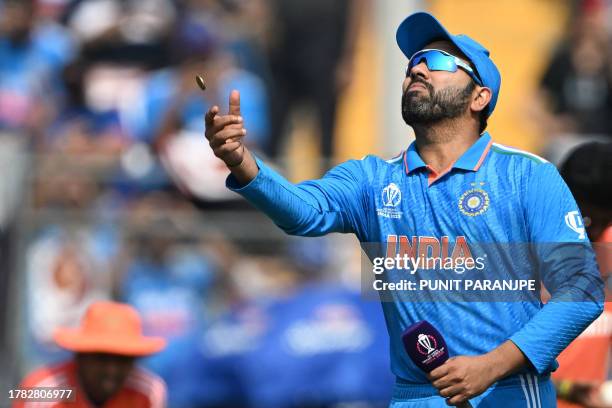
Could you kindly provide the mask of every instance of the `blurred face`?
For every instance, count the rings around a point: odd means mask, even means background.
[[[122,356],[102,353],[81,353],[76,356],[77,369],[79,380],[89,399],[96,404],[102,404],[108,400],[120,390],[133,367],[134,359],[133,357]]]
[[[15,1],[9,1],[4,6],[0,14],[0,33],[6,36],[10,42],[16,45],[20,45],[24,43],[28,40],[33,20],[32,16],[33,12],[32,6],[26,1],[21,2]]]
[[[403,118],[408,125],[426,125],[438,122],[445,119],[453,119],[469,112],[469,108],[476,86],[474,82],[466,72],[458,68],[456,72],[438,71],[430,71],[424,61],[413,67],[406,77],[403,83],[402,112]],[[427,45],[423,49],[439,49],[464,59],[458,49],[448,41],[435,41]]]

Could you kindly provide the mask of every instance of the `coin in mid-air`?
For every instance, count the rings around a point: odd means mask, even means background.
[[[206,90],[206,85],[203,76],[197,75],[196,78],[196,82],[201,89],[202,91]]]

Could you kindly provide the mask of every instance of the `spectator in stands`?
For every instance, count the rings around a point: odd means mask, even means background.
[[[243,90],[242,115],[249,121],[252,139],[255,149],[266,142],[262,139],[268,135],[268,124],[267,120],[268,100],[263,81],[254,74],[236,66],[233,55],[223,50],[221,39],[214,36],[208,28],[195,20],[187,18],[178,25],[172,48],[176,67],[153,74],[146,87],[144,98],[147,115],[140,138],[152,138],[158,150],[163,150],[165,144],[181,131],[193,132],[200,138],[204,130],[201,118],[212,103],[216,103],[232,89],[238,87]],[[195,83],[195,75],[204,75],[208,89],[203,93]]]
[[[35,9],[33,0],[6,0],[0,7],[0,128],[15,132],[24,132],[30,136],[41,133],[53,114],[53,106],[58,96],[59,73],[74,53],[74,45],[69,35],[58,26],[51,27],[52,23],[38,23],[35,19]]]
[[[83,230],[70,234],[57,228],[49,227],[37,236],[27,252],[26,259],[27,290],[34,295],[28,297],[27,304],[28,342],[23,344],[28,361],[37,364],[65,357],[65,352],[57,347],[53,339],[53,333],[58,327],[75,325],[91,301],[106,299],[110,296],[110,285],[111,277],[105,251],[95,247],[101,242],[93,242],[95,237]]]
[[[134,0],[76,0],[71,2],[66,11],[64,18],[66,25],[71,29],[82,44],[82,55],[88,62],[98,62],[102,61],[125,65],[137,65],[153,68],[165,65],[168,61],[167,40],[171,32],[176,16],[176,9],[173,0],[150,0],[146,1]]]
[[[239,67],[253,73],[259,77],[268,79],[269,69],[266,58],[266,50],[269,43],[268,28],[271,24],[268,4],[269,0],[232,0],[228,1],[208,0],[184,0],[184,18],[190,18],[203,25],[223,39],[224,49],[231,52],[236,59]]]
[[[177,25],[172,44],[174,66],[153,72],[143,87],[143,91],[137,102],[139,115],[135,115],[128,125],[138,141],[152,145],[160,158],[165,170],[183,193],[204,205],[212,201],[235,200],[236,196],[228,193],[222,181],[227,170],[201,142],[204,127],[201,119],[208,107],[225,97],[231,89],[238,88],[242,89],[242,115],[250,125],[250,147],[259,152],[266,143],[269,135],[268,114],[268,99],[264,82],[255,74],[237,66],[234,54],[227,51],[222,38],[212,34],[209,27],[187,14]],[[204,75],[207,87],[204,93],[196,84],[195,75]]]
[[[611,265],[612,223],[612,191],[609,187],[612,183],[612,143],[603,143],[592,142],[581,145],[572,152],[561,167],[561,173],[575,197],[584,218],[584,223],[589,237],[594,243],[600,269],[604,282],[608,280],[612,271]],[[558,358],[560,367],[553,375],[559,398],[559,408],[573,407],[568,402],[588,408],[599,408],[611,406],[604,403],[599,390],[600,385],[609,378],[608,373],[612,336],[610,321],[612,317],[612,303],[606,302],[603,314],[564,350]],[[610,296],[609,287],[606,286],[606,299]]]
[[[25,300],[28,330],[23,355],[30,362],[39,363],[56,357],[57,348],[52,341],[53,331],[59,326],[76,324],[87,306],[93,301],[110,297],[113,270],[119,247],[120,231],[116,222],[109,220],[108,213],[113,208],[119,208],[121,204],[113,194],[101,188],[102,184],[78,162],[69,164],[63,155],[57,160],[39,160],[38,169],[43,176],[36,178],[37,184],[27,187],[34,190],[33,202],[27,203],[38,210],[49,212],[55,216],[38,219],[42,221],[32,232],[24,255],[24,275],[28,295]],[[77,214],[81,222],[74,222]],[[77,158],[87,160],[86,156]]]
[[[542,117],[538,118],[544,132],[552,137],[547,155],[553,162],[559,162],[567,151],[587,138],[595,138],[608,139],[612,138],[612,55],[605,23],[605,9],[602,1],[582,1],[580,8],[568,27],[568,38],[562,41],[545,71],[540,83],[540,98],[544,107],[541,113]]]
[[[71,401],[65,400],[45,406],[58,407],[86,408],[92,406],[114,408],[144,408],[165,407],[166,391],[165,385],[159,377],[134,365],[136,358],[153,354],[162,350],[165,345],[164,339],[142,336],[140,318],[135,310],[127,305],[111,302],[97,302],[90,306],[82,321],[81,327],[74,329],[61,329],[56,332],[55,339],[58,345],[75,353],[73,359],[58,365],[43,367],[33,372],[24,379],[19,388],[34,387],[55,387],[59,389],[73,389],[75,399]],[[18,408],[30,406],[27,402],[19,401],[12,406]]]
[[[64,106],[59,111],[57,117],[52,123],[45,139],[45,150],[62,153],[69,155],[85,155],[95,156],[99,158],[106,157],[113,161],[116,156],[127,148],[131,141],[122,126],[119,116],[119,112],[115,109],[111,109],[104,111],[97,110],[88,105],[85,95],[84,83],[88,68],[88,64],[82,60],[76,60],[64,69],[62,79],[66,90]]]
[[[268,149],[270,156],[276,159],[280,154],[290,117],[295,107],[304,103],[312,104],[320,131],[320,145],[321,155],[328,160],[333,156],[333,141],[338,93],[349,83],[351,78],[353,57],[359,22],[365,7],[365,0],[352,1],[344,0],[331,1],[325,0],[270,0],[271,14],[271,39],[269,60],[271,68],[272,136]]]

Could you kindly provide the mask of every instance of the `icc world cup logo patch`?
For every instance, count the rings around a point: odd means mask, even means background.
[[[398,186],[394,183],[390,183],[388,186],[383,189],[382,193],[382,197],[383,203],[385,207],[397,207],[401,200],[401,191]]]
[[[382,217],[394,219],[399,219],[402,215],[402,211],[398,210],[397,208],[400,204],[402,196],[400,188],[395,183],[391,183],[382,190],[382,200],[383,208],[377,208],[376,210],[378,215]]]
[[[475,188],[467,191],[463,193],[459,200],[459,208],[461,212],[465,215],[470,216],[477,216],[483,214],[489,207],[490,201],[488,193],[484,190],[479,188]]]

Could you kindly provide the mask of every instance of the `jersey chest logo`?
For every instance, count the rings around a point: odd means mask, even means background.
[[[467,216],[473,217],[481,215],[488,210],[490,203],[489,194],[484,190],[480,188],[471,188],[463,193],[459,199],[458,206],[461,213]]]
[[[399,187],[395,183],[391,183],[382,189],[382,203],[385,208],[377,208],[377,215],[388,218],[394,218],[398,219],[401,218],[402,212],[396,209],[396,208],[401,202],[402,195]]]
[[[385,207],[396,207],[400,204],[401,200],[401,191],[398,186],[394,183],[390,183],[389,185],[382,190],[382,197],[383,203]]]

